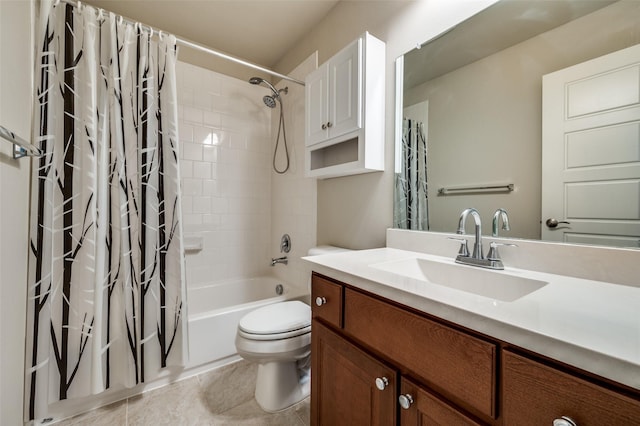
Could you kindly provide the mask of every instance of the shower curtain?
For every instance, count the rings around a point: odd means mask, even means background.
[[[429,230],[428,220],[427,185],[427,145],[422,122],[404,118],[403,123],[401,163],[401,171],[395,174],[395,192],[394,227],[403,229],[418,230]]]
[[[166,367],[184,365],[186,350],[185,298],[178,165],[176,84],[175,69],[177,56],[175,36],[163,35],[153,37],[139,25],[123,22],[120,17],[85,6],[79,7],[43,0],[38,18],[35,91],[34,137],[46,155],[33,161],[26,357],[26,419],[46,416],[48,405],[56,401],[87,396],[116,388],[131,387],[154,378]]]

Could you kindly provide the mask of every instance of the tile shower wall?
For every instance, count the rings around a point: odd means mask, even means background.
[[[181,168],[183,221],[185,237],[202,237],[203,247],[200,252],[187,252],[186,259],[187,288],[201,287],[216,281],[269,274],[271,224],[271,110],[262,103],[262,97],[269,93],[268,89],[182,62],[178,62],[177,79]]]
[[[273,268],[273,272],[276,277],[296,286],[307,286],[310,278],[310,267],[300,260],[300,256],[306,256],[309,249],[316,245],[317,190],[316,178],[305,178],[304,164],[305,148],[305,88],[295,83],[281,81],[275,86],[279,89],[288,86],[288,94],[282,95],[284,106],[287,135],[291,165],[289,170],[284,174],[271,173],[272,197],[272,214],[271,225],[270,256],[275,257],[280,256],[279,244],[282,235],[287,232],[292,238],[292,251],[288,254],[289,262],[288,266],[278,265]],[[289,75],[302,81],[308,73],[317,68],[317,51],[295,68]],[[279,115],[274,112],[271,123],[272,129],[271,147],[274,149]],[[285,163],[281,142],[276,160],[280,171]]]

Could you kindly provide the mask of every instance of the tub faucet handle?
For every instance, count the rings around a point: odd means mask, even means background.
[[[288,234],[284,234],[281,239],[280,252],[289,253],[291,249],[291,239],[289,235]]]

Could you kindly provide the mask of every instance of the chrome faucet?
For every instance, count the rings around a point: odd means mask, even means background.
[[[506,245],[513,246],[513,244],[502,244],[491,241],[489,255],[485,258],[483,252],[481,225],[481,219],[477,210],[473,208],[467,208],[461,213],[458,226],[457,234],[465,235],[466,218],[470,215],[474,218],[475,224],[475,241],[472,254],[469,255],[466,239],[450,238],[461,243],[461,248],[454,262],[458,263],[486,268],[501,270],[505,267],[500,259],[497,249],[498,245]],[[493,237],[497,236],[497,231],[499,218],[502,217],[503,225],[503,229],[508,230],[509,226],[507,212],[503,209],[498,209],[494,215],[493,222]]]
[[[273,259],[272,257],[270,266],[272,266],[272,267],[279,263],[285,264],[286,265],[288,264],[288,260],[287,256],[282,256],[284,257],[274,258]]]
[[[498,227],[500,218],[502,218],[502,229],[506,231],[510,231],[509,219],[506,210],[502,208],[498,208],[494,214],[492,224],[492,237],[498,237]]]
[[[473,247],[473,251],[471,257],[475,259],[484,259],[482,243],[481,224],[481,220],[480,216],[478,212],[475,208],[467,208],[462,212],[460,217],[458,227],[457,234],[464,235],[467,216],[470,214],[474,218],[475,224],[475,242]]]

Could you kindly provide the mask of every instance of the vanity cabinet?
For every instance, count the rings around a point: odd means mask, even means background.
[[[394,425],[400,419],[402,425],[420,424],[421,419],[431,419],[429,424],[446,424],[449,419],[458,419],[452,424],[479,425],[471,416],[477,416],[491,421],[495,412],[496,376],[496,345],[467,334],[342,284],[314,274],[312,281],[313,315],[312,336],[312,425],[373,425],[393,412],[393,422],[388,420],[381,424]],[[329,421],[335,413],[350,409],[356,411],[365,410],[365,414],[340,414],[336,422]],[[342,318],[337,320],[335,301],[341,294]],[[401,395],[406,403],[401,410],[398,402]],[[373,411],[367,411],[362,406],[371,406]],[[396,414],[399,409],[404,413]]]
[[[307,176],[325,178],[379,170],[383,170],[384,133],[385,43],[366,33],[347,46],[310,74],[305,79],[305,134],[306,156],[305,163]]]
[[[626,396],[560,370],[533,360],[505,349],[503,358],[504,425],[552,425],[554,420],[559,419],[565,416],[573,420],[577,426],[601,425],[640,425],[640,401]]]
[[[351,425],[462,425],[527,426],[552,425],[564,416],[574,420],[577,426],[602,425],[640,425],[640,392],[601,379],[556,361],[545,359],[508,343],[488,337],[333,279],[312,273],[312,369],[311,424],[318,426]]]

